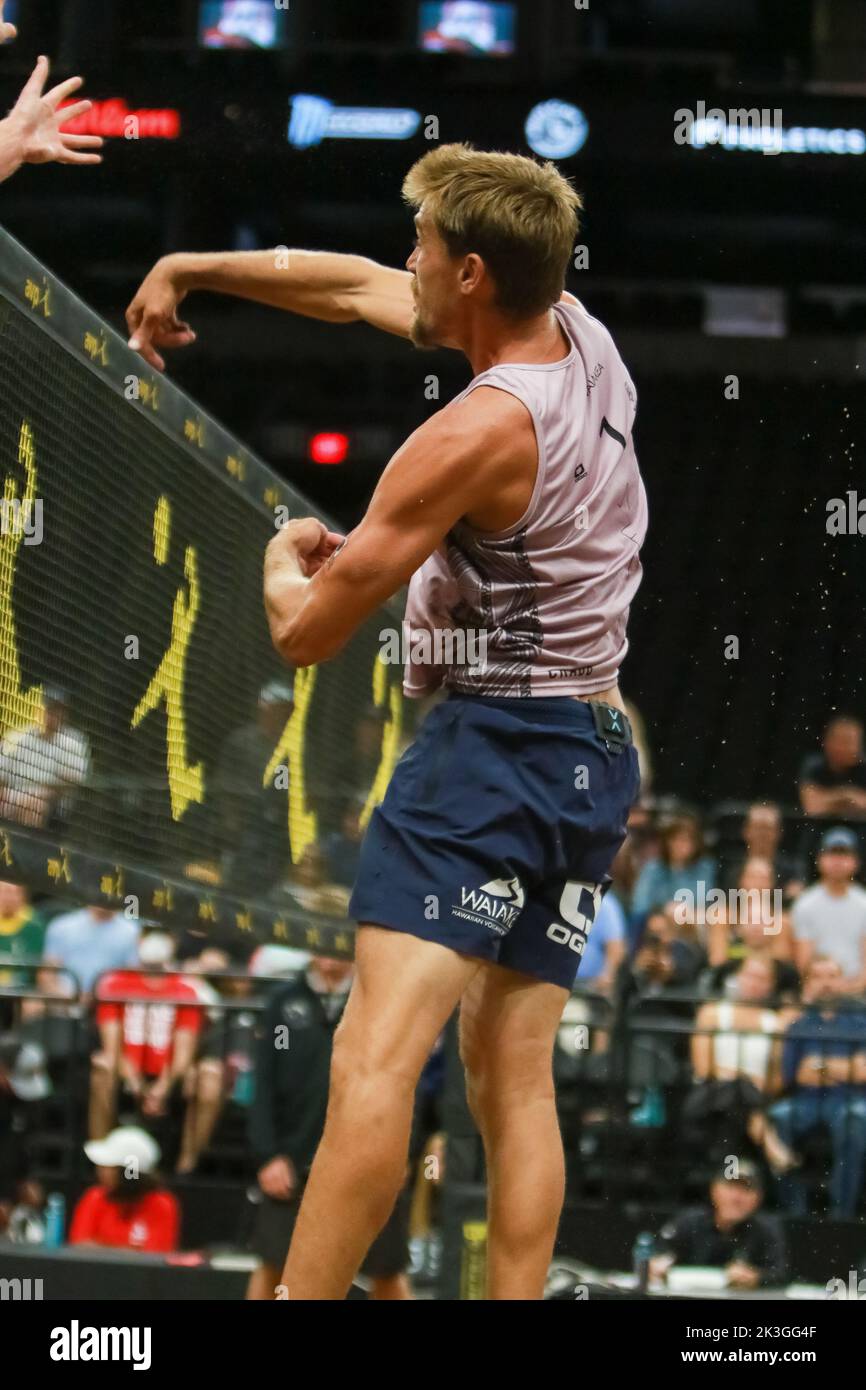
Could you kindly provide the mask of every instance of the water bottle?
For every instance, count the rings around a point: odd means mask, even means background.
[[[633,1270],[637,1283],[637,1293],[646,1294],[649,1284],[650,1261],[654,1253],[655,1240],[652,1234],[648,1232],[641,1232],[636,1238],[632,1252]]]
[[[45,1212],[45,1231],[43,1245],[49,1248],[56,1248],[64,1245],[65,1229],[65,1199],[61,1193],[52,1193],[47,1197]]]
[[[255,1025],[255,1016],[245,1012],[238,1017],[230,1055],[227,1060],[234,1073],[234,1081],[232,1089],[232,1098],[235,1103],[247,1107],[253,1103],[255,1091],[254,1039]]]
[[[460,1296],[461,1300],[484,1300],[486,1296],[487,1256],[487,1223],[480,1221],[468,1221],[463,1224],[463,1248],[461,1266],[461,1281]]]

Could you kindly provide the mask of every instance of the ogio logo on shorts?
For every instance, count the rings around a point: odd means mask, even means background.
[[[578,955],[582,955],[587,939],[587,933],[583,931],[576,931],[572,932],[569,928],[557,923],[551,923],[546,932],[547,937],[556,943],[566,945]]]
[[[583,954],[589,932],[602,898],[602,885],[569,880],[564,887],[559,904],[560,914],[570,926],[554,922],[547,929],[546,936],[557,944],[565,945],[579,956]]]
[[[493,880],[476,889],[461,888],[461,905],[452,904],[452,912],[457,916],[472,922],[485,925],[497,934],[504,936],[515,923],[524,905],[524,893],[518,877],[507,880]]]

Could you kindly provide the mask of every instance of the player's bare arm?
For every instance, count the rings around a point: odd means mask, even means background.
[[[323,252],[266,250],[258,252],[172,254],[161,259],[145,279],[126,313],[131,345],[157,370],[166,368],[161,350],[189,345],[196,336],[188,324],[178,318],[177,310],[188,294],[199,290],[222,293],[332,323],[366,322],[389,333],[408,338],[414,310],[411,287],[412,276],[407,272],[380,265],[364,257]]]
[[[290,665],[307,666],[334,657],[362,623],[403,586],[461,517],[489,530],[502,529],[519,518],[530,497],[537,465],[537,445],[528,411],[514,398],[495,388],[479,387],[466,399],[442,410],[417,430],[396,453],[382,475],[363,520],[343,546],[313,517],[288,523],[269,544],[265,562],[265,606],[275,647]]]
[[[178,316],[179,307],[192,292],[205,291],[233,296],[330,323],[343,324],[362,321],[390,334],[409,339],[415,310],[410,272],[388,267],[361,256],[302,250],[255,252],[203,253],[174,253],[159,260],[143,282],[125,314],[131,344],[155,370],[165,371],[164,350],[189,346],[196,336],[190,324]],[[566,292],[561,298],[574,304],[575,298]]]

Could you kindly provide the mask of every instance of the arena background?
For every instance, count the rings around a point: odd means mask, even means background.
[[[834,710],[863,715],[863,532],[830,533],[827,508],[858,493],[866,412],[866,231],[866,8],[856,0],[595,0],[586,8],[544,0],[514,6],[514,52],[495,57],[419,51],[423,5],[299,0],[279,12],[273,51],[210,49],[200,39],[207,18],[195,0],[133,6],[110,0],[35,0],[19,7],[19,39],[0,54],[1,91],[10,105],[40,51],[53,55],[56,76],[81,70],[96,106],[82,128],[111,136],[101,169],[25,168],[2,191],[0,259],[0,434],[7,498],[26,497],[28,465],[44,508],[45,544],[30,546],[2,537],[1,733],[34,709],[42,683],[69,688],[71,722],[91,740],[94,771],[59,835],[5,826],[2,855],[9,876],[81,900],[120,903],[133,893],[144,916],[214,924],[255,938],[349,954],[346,920],[219,884],[221,837],[214,776],[224,739],[252,716],[259,687],[285,675],[270,647],[260,601],[261,555],[279,506],[354,526],[387,459],[409,431],[468,382],[467,364],[444,352],[420,354],[363,326],[331,327],[231,300],[195,295],[184,308],[199,338],[157,380],[124,345],[123,312],[145,273],[164,252],[282,246],[351,251],[401,265],[410,249],[411,221],[398,196],[404,170],[437,139],[522,151],[562,136],[539,106],[562,101],[584,121],[580,149],[556,158],[586,198],[581,252],[567,285],[612,331],[639,389],[637,449],[649,496],[650,528],[621,685],[645,723],[655,796],[700,808],[722,840],[754,796],[782,803],[789,848],[803,844],[795,773]],[[363,790],[367,814],[414,722],[399,693],[399,671],[377,661],[379,628],[400,621],[398,602],[334,663],[297,676],[284,814],[292,865],[317,833],[336,827],[345,795]],[[647,1220],[619,1172],[601,1174],[564,1221],[565,1240],[601,1259],[604,1239],[625,1263],[634,1234]],[[677,142],[675,112],[766,107],[793,136],[783,153]],[[178,696],[184,731],[182,766],[169,769],[166,705],[134,715],[172,642],[177,602],[195,607]],[[409,111],[406,139],[336,138],[314,96],[341,108]],[[862,1233],[807,1224],[797,1254],[803,1278],[857,1261]],[[450,1226],[479,1211],[478,1153],[468,1151]],[[192,1239],[209,1236],[207,1192],[189,1192]],[[665,1185],[648,1183],[640,1195],[653,1213],[665,1209]]]

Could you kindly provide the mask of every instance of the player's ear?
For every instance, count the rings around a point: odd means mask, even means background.
[[[487,273],[483,260],[477,253],[469,253],[463,260],[459,276],[459,285],[461,293],[467,294],[475,292],[481,284]]]

